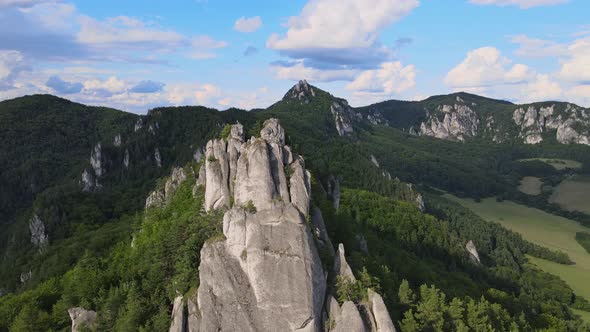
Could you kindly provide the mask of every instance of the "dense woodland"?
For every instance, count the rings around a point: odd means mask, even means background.
[[[590,311],[588,301],[575,295],[564,282],[527,264],[526,254],[564,264],[572,264],[568,256],[530,243],[517,234],[487,221],[441,196],[437,189],[475,198],[494,196],[522,203],[585,222],[588,215],[567,212],[538,198],[521,194],[516,187],[522,175],[540,176],[546,184],[560,182],[571,170],[557,171],[540,162],[519,162],[525,158],[548,157],[578,160],[584,165],[578,172],[590,172],[590,148],[579,146],[565,146],[550,142],[533,147],[515,143],[498,145],[479,140],[465,144],[414,136],[397,128],[359,124],[351,137],[338,137],[329,108],[333,97],[318,89],[316,98],[308,105],[285,99],[267,109],[248,112],[233,109],[221,112],[200,107],[158,108],[141,117],[107,109],[87,107],[50,96],[33,96],[0,103],[0,136],[5,143],[0,151],[0,203],[3,208],[0,223],[0,289],[10,293],[0,297],[0,331],[66,331],[70,325],[67,308],[80,305],[99,312],[99,331],[161,331],[169,328],[171,303],[177,292],[192,296],[198,285],[199,251],[205,241],[219,239],[221,214],[202,212],[203,191],[192,197],[193,176],[189,177],[165,208],[144,210],[145,199],[174,165],[185,165],[190,175],[199,169],[192,156],[208,139],[220,135],[226,123],[242,122],[250,136],[256,135],[265,119],[277,116],[286,130],[288,144],[305,157],[307,167],[313,173],[313,202],[321,208],[333,244],[343,243],[359,284],[349,285],[330,277],[330,285],[338,292],[339,300],[364,301],[367,286],[380,291],[401,331],[527,331],[531,330],[568,331],[586,330],[571,312],[570,307]],[[102,142],[107,168],[101,190],[82,193],[79,181],[95,143]],[[27,223],[34,212],[45,222],[51,245],[41,251],[31,245]],[[339,179],[342,187],[340,206],[336,212],[327,191],[329,178]],[[466,253],[464,244],[473,239],[482,258],[482,265],[473,264]],[[426,213],[420,212],[414,201],[416,187],[425,195]],[[163,168],[156,167],[152,157],[155,147],[162,152]],[[129,149],[132,160],[129,170],[121,166],[124,149]],[[32,278],[24,284],[18,281],[19,274],[31,270]],[[123,135],[122,147],[115,147],[111,141],[116,134]],[[369,245],[366,253],[359,244],[362,236]],[[134,126],[140,118],[144,129],[134,132]],[[371,154],[379,161],[380,168],[371,163]],[[323,253],[322,258],[328,267],[332,260]],[[393,175],[391,180],[383,176],[383,170]],[[587,242],[587,236],[581,235],[578,241]],[[151,124],[156,133],[147,130]]]

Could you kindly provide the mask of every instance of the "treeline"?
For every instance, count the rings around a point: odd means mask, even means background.
[[[467,329],[479,326],[474,319],[489,327],[487,330],[507,331],[515,327],[521,330],[551,329],[575,331],[581,324],[571,312],[570,306],[590,310],[590,306],[583,298],[577,297],[568,286],[558,278],[530,267],[524,253],[542,255],[555,261],[570,262],[567,257],[533,245],[525,241],[518,235],[475,216],[468,210],[448,202],[427,200],[427,206],[434,211],[434,216],[422,214],[414,205],[365,191],[347,189],[342,192],[339,211],[334,211],[329,202],[314,194],[316,203],[321,206],[331,238],[335,245],[340,242],[345,244],[349,262],[360,281],[380,290],[394,319],[401,322],[402,331],[454,330],[460,320]],[[415,302],[403,302],[398,293],[403,279],[411,280],[416,290],[422,285],[435,285],[417,293]],[[467,240],[474,240],[483,263],[479,266],[471,261],[465,248]],[[366,285],[356,287],[346,286],[344,293],[356,298],[363,298],[360,292]],[[456,312],[455,317],[449,313],[451,302]],[[361,238],[367,244],[368,250],[364,251]],[[434,322],[430,317],[439,317]]]

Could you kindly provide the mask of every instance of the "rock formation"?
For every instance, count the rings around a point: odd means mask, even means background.
[[[327,188],[327,192],[330,197],[332,199],[334,210],[338,210],[339,206],[340,196],[340,185],[339,180],[335,177],[331,175],[328,179]]]
[[[103,165],[102,160],[102,147],[100,142],[99,142],[94,147],[90,157],[90,162],[92,167],[94,171],[94,176],[95,174],[96,178],[100,178],[104,173]]]
[[[171,325],[168,332],[182,332],[186,331],[186,327],[184,313],[184,305],[182,296],[177,296],[173,303],[172,315],[171,320]]]
[[[468,138],[475,136],[477,133],[479,121],[476,113],[469,106],[458,103],[454,105],[444,105],[437,107],[434,112],[429,112],[426,121],[421,123],[419,135],[430,136],[442,139],[460,141],[464,141]],[[440,118],[442,115],[442,121]]]
[[[346,302],[340,307],[331,294],[327,294],[327,274],[320,260],[318,248],[334,251],[318,207],[311,206],[310,174],[305,168],[304,158],[293,153],[285,143],[285,132],[276,119],[268,119],[264,124],[259,137],[244,141],[242,125],[234,124],[228,138],[208,141],[205,155],[205,162],[199,173],[197,185],[205,184],[205,210],[226,210],[223,219],[223,237],[207,242],[201,249],[197,301],[187,300],[185,310],[180,297],[175,300],[170,331],[323,331],[327,315],[333,318],[335,331],[370,331],[366,326],[384,326],[382,331],[388,331],[382,301],[378,295],[372,295],[370,303],[359,303]],[[344,248],[340,244],[333,270],[352,281],[356,280],[344,254]]]
[[[94,331],[96,328],[96,323],[97,313],[91,310],[87,310],[81,307],[76,307],[68,309],[68,313],[70,317],[72,324],[71,332],[80,332],[83,330],[85,331],[89,329]]]
[[[20,274],[20,278],[19,278],[21,283],[25,283],[31,279],[32,277],[32,271],[30,270],[27,272],[23,272]]]
[[[114,138],[113,141],[113,145],[116,147],[120,147],[122,143],[122,139],[121,134],[117,134]]]
[[[183,168],[179,167],[175,167],[172,171],[171,175],[167,179],[163,187],[153,191],[147,197],[145,205],[146,209],[152,207],[160,207],[162,206],[171,199],[178,188],[187,177],[187,176]]]
[[[206,163],[206,184],[205,203],[207,209],[229,208],[229,197],[234,197],[233,207],[225,213],[223,223],[224,241],[206,244],[201,251],[200,280],[197,302],[200,315],[199,331],[292,331],[296,330],[317,331],[321,325],[321,316],[326,285],[324,273],[312,236],[305,219],[309,212],[310,192],[309,176],[302,158],[293,154],[284,145],[284,131],[275,118],[265,122],[260,138],[255,138],[243,143],[241,125],[235,125],[227,142],[220,140],[211,141],[207,144]],[[235,174],[233,189],[229,190],[230,174]],[[285,169],[290,169],[288,178]]]
[[[125,151],[123,163],[125,168],[129,168],[130,160],[130,154],[128,149],[125,149]]]
[[[135,124],[134,127],[134,132],[136,132],[141,129],[143,128],[143,119],[141,118],[139,118]]]
[[[314,89],[308,84],[306,80],[300,80],[297,84],[288,91],[284,97],[284,98],[288,98],[297,100],[306,104],[310,102],[312,98],[316,96]]]
[[[157,147],[154,151],[154,159],[156,163],[156,166],[160,168],[162,167],[162,158],[160,152],[158,148]]]
[[[425,212],[425,205],[424,200],[422,194],[418,194],[415,199],[415,201],[418,207],[421,212]]]
[[[559,143],[566,144],[581,144],[590,145],[590,133],[589,129],[590,123],[590,111],[568,104],[564,110],[559,111],[556,105],[546,106],[538,108],[532,105],[525,109],[521,107],[517,109],[513,112],[513,120],[519,130],[519,137],[527,144],[537,144],[543,141],[543,134],[549,131],[555,130],[556,139]]]
[[[337,100],[331,105],[330,110],[334,118],[335,126],[337,131],[340,136],[344,136],[351,135],[354,131],[352,124],[354,119],[359,116],[348,104],[345,100]]]
[[[470,258],[473,262],[477,264],[481,264],[480,258],[476,247],[473,241],[471,240],[470,239],[466,245],[466,249],[470,256]]]
[[[34,214],[31,218],[29,222],[29,228],[31,235],[31,240],[30,238],[32,244],[37,247],[41,250],[48,245],[48,236],[45,232],[45,225],[37,214]]]

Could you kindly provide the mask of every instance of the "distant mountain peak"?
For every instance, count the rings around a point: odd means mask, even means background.
[[[305,80],[301,80],[290,89],[285,95],[282,99],[293,99],[297,100],[301,102],[308,103],[310,102],[312,98],[316,96],[316,89],[312,86]]]

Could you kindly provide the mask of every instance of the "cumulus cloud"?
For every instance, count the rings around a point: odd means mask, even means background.
[[[153,93],[162,91],[165,85],[164,83],[149,80],[145,80],[138,83],[130,89],[129,88],[129,92],[136,93]]]
[[[567,53],[567,45],[548,40],[541,39],[537,38],[532,38],[524,34],[520,34],[512,37],[511,42],[519,45],[519,47],[516,51],[516,54],[520,56],[531,57],[544,57],[559,56],[563,55]]]
[[[107,79],[103,80],[99,79],[92,79],[88,80],[83,83],[84,87],[84,93],[92,95],[98,97],[111,97],[111,96],[123,93],[127,90],[127,83],[120,79],[115,76],[112,76]]]
[[[299,15],[290,18],[286,24],[287,30],[285,34],[272,34],[267,41],[267,47],[276,50],[281,54],[295,60],[302,61],[306,67],[317,69],[341,70],[378,68],[381,63],[390,61],[394,56],[393,49],[383,45],[379,38],[382,30],[410,13],[419,4],[419,0],[377,0],[373,1],[357,0],[310,0],[304,7]]]
[[[481,5],[486,5],[509,6],[517,6],[521,8],[526,9],[539,6],[544,6],[555,5],[565,3],[570,0],[469,0],[469,2],[474,4]]]
[[[567,55],[561,61],[561,67],[559,71],[559,77],[565,80],[576,83],[590,85],[590,37],[576,40],[567,48]]]
[[[47,3],[58,2],[55,0],[0,0],[0,7],[14,7],[25,8],[37,5],[43,3]]]
[[[52,76],[46,81],[46,86],[52,89],[59,94],[71,94],[78,93],[83,89],[83,84],[79,82],[68,82],[63,80],[58,76]]]
[[[503,56],[495,47],[484,47],[469,52],[464,60],[450,71],[445,78],[445,83],[456,91],[463,91],[486,95],[499,98],[510,99],[517,102],[531,102],[549,99],[557,99],[563,97],[563,89],[560,83],[555,78],[548,74],[539,73],[524,64],[513,64],[511,60]]]
[[[249,33],[254,32],[260,28],[262,24],[262,20],[259,16],[255,16],[250,18],[242,17],[237,20],[236,21],[234,25],[234,29],[240,32],[247,33]]]
[[[391,62],[383,63],[379,69],[364,71],[350,83],[345,87],[357,94],[365,94],[386,95],[399,94],[415,86],[415,79],[416,73],[413,65],[403,66],[401,62]]]
[[[484,47],[469,52],[464,60],[447,74],[444,80],[446,84],[454,88],[463,88],[484,87],[499,84],[510,84],[521,83],[531,78],[533,74],[532,70],[525,65],[521,64],[511,65],[511,61],[502,55],[498,49],[491,47]]]
[[[12,50],[8,51],[4,51],[0,50],[0,90],[6,90],[14,88],[14,82],[17,77],[21,72],[29,69],[28,65],[20,52]]]
[[[351,80],[360,72],[355,69],[318,69],[305,66],[304,61],[300,60],[295,61],[279,62],[271,63],[271,70],[277,78],[282,79],[297,81],[301,79],[306,79],[318,82],[328,82],[342,80]]]

